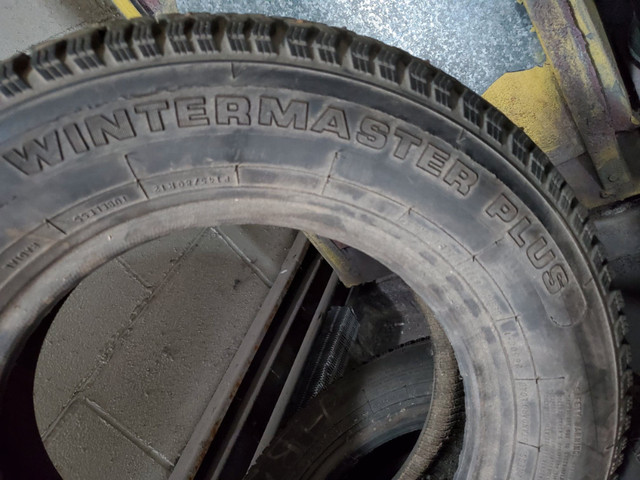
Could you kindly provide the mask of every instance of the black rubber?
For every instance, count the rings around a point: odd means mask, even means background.
[[[77,33],[0,64],[0,370],[4,381],[38,318],[89,271],[132,246],[183,227],[227,223],[266,223],[302,229],[357,247],[399,274],[433,311],[451,342],[464,380],[466,409],[465,439],[457,478],[526,479],[610,479],[621,462],[628,422],[630,375],[621,296],[609,290],[611,278],[587,213],[558,172],[523,133],[477,95],[422,60],[353,33],[316,24],[257,16],[198,15],[117,23]],[[4,430],[0,466],[6,477],[30,465],[18,464],[20,443]]]
[[[457,459],[460,453],[459,449],[446,448],[451,441],[452,432],[457,425],[464,424],[464,396],[463,387],[454,352],[447,338],[445,333],[432,312],[419,296],[415,296],[415,301],[419,310],[423,313],[429,328],[431,349],[433,353],[433,375],[434,379],[431,403],[429,407],[427,419],[410,455],[393,480],[400,480],[421,478],[426,473],[432,474],[427,478],[452,478],[454,470],[446,469],[457,466]],[[435,473],[443,469],[445,473],[439,476]],[[438,463],[439,470],[434,470],[434,463]]]
[[[411,440],[415,441],[426,420],[431,401],[434,369],[430,341],[420,341],[391,351],[351,371],[324,390],[304,408],[291,417],[254,464],[245,480],[281,480],[336,480],[365,478],[392,479],[401,464],[388,457],[378,458],[374,470],[378,476],[359,476],[356,468],[363,469],[362,462],[367,455],[379,456],[385,445],[400,437],[413,433]],[[430,478],[444,480],[452,478],[457,465],[445,464],[450,469]],[[408,442],[401,451],[410,452],[412,445]]]

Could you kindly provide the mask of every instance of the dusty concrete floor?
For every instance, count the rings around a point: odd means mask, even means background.
[[[225,227],[186,230],[143,245],[106,264],[81,282],[65,302],[48,332],[39,358],[34,385],[34,402],[37,422],[49,456],[65,480],[157,479],[169,476],[272,285],[281,272],[281,266],[295,237],[292,230],[258,226]]]

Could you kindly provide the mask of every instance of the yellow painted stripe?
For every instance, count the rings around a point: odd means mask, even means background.
[[[113,0],[113,2],[123,15],[128,19],[136,18],[142,16],[140,12],[136,8],[129,0]]]
[[[547,63],[540,67],[535,67],[528,70],[506,73],[496,80],[483,95],[486,100],[498,108],[513,122],[525,131],[534,142],[546,153],[551,155],[555,152],[571,152],[576,154],[583,149],[579,134],[556,84],[552,67]]]

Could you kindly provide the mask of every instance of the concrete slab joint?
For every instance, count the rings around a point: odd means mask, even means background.
[[[291,230],[257,226],[234,226],[185,231],[141,246],[108,263],[81,282],[62,307],[47,335],[37,366],[34,396],[37,422],[48,453],[65,479],[108,478],[168,478],[247,330],[277,277],[295,235]]]

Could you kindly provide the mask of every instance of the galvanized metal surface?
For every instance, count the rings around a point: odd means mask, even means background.
[[[544,57],[539,41],[531,31],[532,25],[522,5],[513,0],[334,0],[327,1],[311,0],[177,0],[177,9],[181,12],[228,12],[253,13],[298,18],[346,28],[405,50],[415,56],[425,59],[461,81],[475,91],[482,93],[498,78],[506,72],[528,69],[541,63]]]

